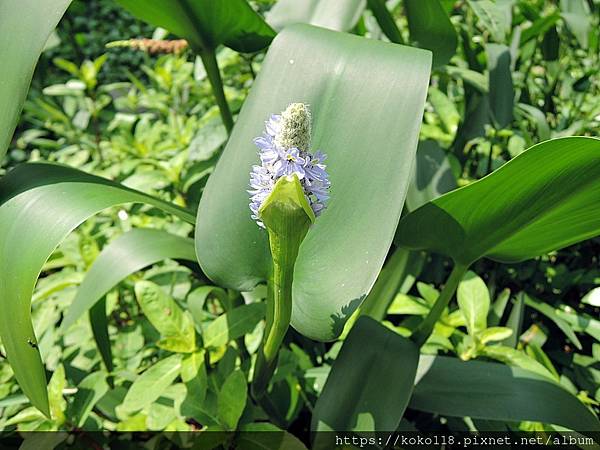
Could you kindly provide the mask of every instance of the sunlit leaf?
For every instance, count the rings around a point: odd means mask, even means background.
[[[468,264],[484,256],[502,262],[517,262],[555,250],[600,234],[600,139],[572,137],[552,140],[533,146],[485,178],[430,202],[403,218],[399,225],[396,242],[408,248],[430,250],[446,254],[459,263]]]
[[[349,31],[356,25],[365,7],[366,0],[278,0],[266,16],[267,21],[277,30],[280,30],[287,26],[300,23],[310,24],[321,27],[339,31]]]
[[[0,317],[0,335],[9,361],[22,390],[41,411],[48,413],[45,371],[37,347],[37,342],[31,322],[30,304],[32,292],[37,278],[44,263],[59,243],[76,227],[87,218],[104,209],[114,205],[131,202],[148,203],[193,223],[194,218],[188,211],[164,201],[124,187],[117,183],[70,168],[51,164],[36,163],[20,165],[0,180],[0,289],[2,296],[0,303],[4,312]]]
[[[313,113],[313,146],[328,154],[327,162],[332,184],[330,206],[317,220],[303,241],[295,267],[293,294],[292,326],[305,335],[320,340],[332,339],[341,333],[344,323],[365,297],[374,283],[389,248],[406,193],[420,125],[428,81],[430,54],[425,51],[362,38],[297,24],[282,31],[271,45],[261,71],[238,118],[238,124],[205,189],[198,212],[201,218],[196,229],[196,248],[200,263],[205,273],[219,285],[247,291],[269,276],[271,262],[266,233],[250,217],[247,191],[251,166],[258,162],[253,139],[261,134],[266,118],[283,110],[290,102],[304,102],[309,104]]]

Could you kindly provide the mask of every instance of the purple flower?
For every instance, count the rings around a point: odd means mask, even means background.
[[[330,183],[325,163],[326,155],[319,151],[310,153],[311,115],[308,106],[301,103],[292,103],[279,115],[274,113],[266,122],[264,134],[253,141],[259,149],[259,157],[262,165],[254,165],[250,174],[250,203],[251,217],[264,229],[264,225],[260,220],[258,212],[262,204],[270,194],[277,180],[283,176],[297,174],[309,204],[317,217],[325,208],[325,204],[329,198]]]

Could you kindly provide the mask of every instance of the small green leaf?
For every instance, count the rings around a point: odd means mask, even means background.
[[[473,336],[487,328],[487,316],[489,311],[490,301],[489,292],[483,280],[474,273],[469,270],[464,276],[458,287],[457,294],[458,305],[465,318],[466,324],[469,334]]]
[[[247,383],[244,373],[240,370],[235,370],[227,377],[220,390],[218,396],[218,418],[221,424],[228,430],[235,430],[245,407],[247,399]]]
[[[501,341],[511,336],[514,330],[506,327],[491,327],[485,329],[478,333],[477,337],[478,337],[482,344],[486,344],[490,342]]]
[[[159,286],[151,282],[143,280],[136,283],[135,289],[136,298],[144,314],[149,321],[161,334],[161,339],[157,344],[159,347],[169,351],[187,353],[192,352],[196,349],[195,336],[195,331],[193,321],[189,313],[182,310],[172,297],[171,297]]]
[[[126,415],[130,415],[150,405],[161,396],[166,389],[170,386],[180,373],[182,362],[182,355],[172,355],[158,362],[150,367],[139,376],[130,387],[122,403],[118,408],[120,412]]]
[[[484,356],[503,362],[506,364],[518,367],[538,374],[549,379],[553,380],[555,379],[552,373],[548,371],[548,369],[522,351],[509,347],[497,345],[492,346],[487,346],[480,350],[480,353]]]
[[[263,319],[265,314],[265,307],[264,303],[252,303],[254,304],[242,305],[220,316],[210,323],[206,328],[203,335],[204,347],[208,348],[213,347],[220,347],[252,331],[261,319]]]

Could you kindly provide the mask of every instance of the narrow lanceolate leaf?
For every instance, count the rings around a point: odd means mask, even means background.
[[[278,0],[266,16],[267,21],[278,31],[289,25],[301,23],[310,24],[338,31],[349,31],[356,25],[365,7],[365,0]]]
[[[36,163],[18,166],[0,180],[0,291],[2,295],[0,302],[3,312],[0,316],[0,337],[6,350],[7,356],[22,390],[41,411],[47,412],[47,395],[45,374],[31,321],[30,305],[32,292],[37,278],[44,263],[56,247],[73,229],[90,216],[110,206],[131,202],[148,203],[193,223],[194,218],[188,211],[156,198],[122,186],[117,183],[70,168],[51,164]]]
[[[47,40],[68,6],[72,0],[49,0],[41,2],[34,0],[1,0],[0,8],[0,61],[6,62],[3,66],[0,85],[0,153],[0,164],[8,147],[26,97],[35,66]]]
[[[78,427],[82,427],[94,406],[104,395],[108,391],[109,387],[106,381],[106,373],[98,371],[88,375],[81,381],[77,387],[77,391],[70,409],[70,415],[76,419],[76,423]]]
[[[164,28],[188,41],[193,48],[200,51],[213,51],[221,44],[240,52],[252,52],[260,50],[268,46],[275,34],[271,28],[250,6],[245,0],[177,0],[166,2],[162,0],[117,0],[120,4],[142,20]]]
[[[355,432],[386,431],[397,429],[411,395],[419,358],[419,349],[414,343],[368,317],[360,317],[350,332],[332,368],[322,392],[315,406],[311,426],[314,431],[351,431]]]
[[[194,245],[191,239],[173,235],[164,231],[151,229],[134,229],[116,239],[104,248],[89,270],[79,288],[76,295],[67,312],[62,325],[63,330],[67,328],[120,282],[128,276],[150,265],[165,259],[180,259],[195,261],[195,252]]]
[[[249,290],[269,276],[271,264],[267,235],[250,217],[247,192],[251,166],[259,163],[253,139],[261,134],[265,120],[291,103],[302,102],[310,105],[313,116],[312,147],[328,154],[327,165],[331,182],[331,197],[326,210],[318,217],[301,246],[294,272],[292,324],[299,332],[318,340],[329,340],[340,334],[346,320],[359,305],[371,288],[388,252],[406,193],[426,94],[430,65],[430,53],[422,50],[362,38],[303,25],[296,25],[283,30],[273,42],[258,77],[238,119],[238,125],[205,189],[199,208],[200,221],[196,231],[196,247],[200,263],[205,273],[220,285],[241,290]]]
[[[410,33],[410,38],[420,47],[433,51],[433,67],[440,66],[448,63],[451,57],[455,54],[458,41],[458,35],[447,14],[439,0],[430,0],[426,1],[418,0],[404,0],[404,5]]]
[[[129,389],[124,399],[122,404],[118,407],[121,413],[128,415],[136,412],[151,404],[160,397],[169,386],[170,386],[180,373],[182,364],[182,355],[172,355],[158,362],[147,369],[136,379]]]
[[[445,254],[462,264],[469,264],[484,256],[502,262],[518,262],[600,235],[600,139],[585,137],[569,137],[544,142],[530,148],[485,178],[430,202],[403,218],[399,225],[396,243],[411,249],[427,249]]]
[[[600,422],[590,410],[574,396],[557,383],[529,371],[496,363],[477,361],[463,362],[456,358],[437,356],[421,356],[417,376],[417,381],[409,407],[413,409],[449,416],[477,418],[511,422],[532,421],[558,425],[584,432],[600,432]]]

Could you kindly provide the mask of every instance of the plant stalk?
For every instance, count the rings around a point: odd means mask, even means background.
[[[233,117],[226,99],[224,91],[223,84],[216,58],[216,54],[214,50],[197,50],[197,53],[200,57],[207,74],[217,105],[218,105],[221,117],[228,134],[231,134],[233,126]]]
[[[265,336],[257,358],[252,386],[253,393],[256,398],[260,398],[264,393],[276,366],[278,352],[290,324],[292,307],[292,287],[294,267],[300,244],[304,236],[298,240],[298,236],[288,236],[269,230],[269,238],[273,262],[272,276],[268,283],[267,306]]]
[[[452,298],[463,276],[468,269],[468,265],[456,264],[452,270],[437,300],[428,314],[411,336],[411,340],[420,347],[424,344],[432,333],[436,323]]]

